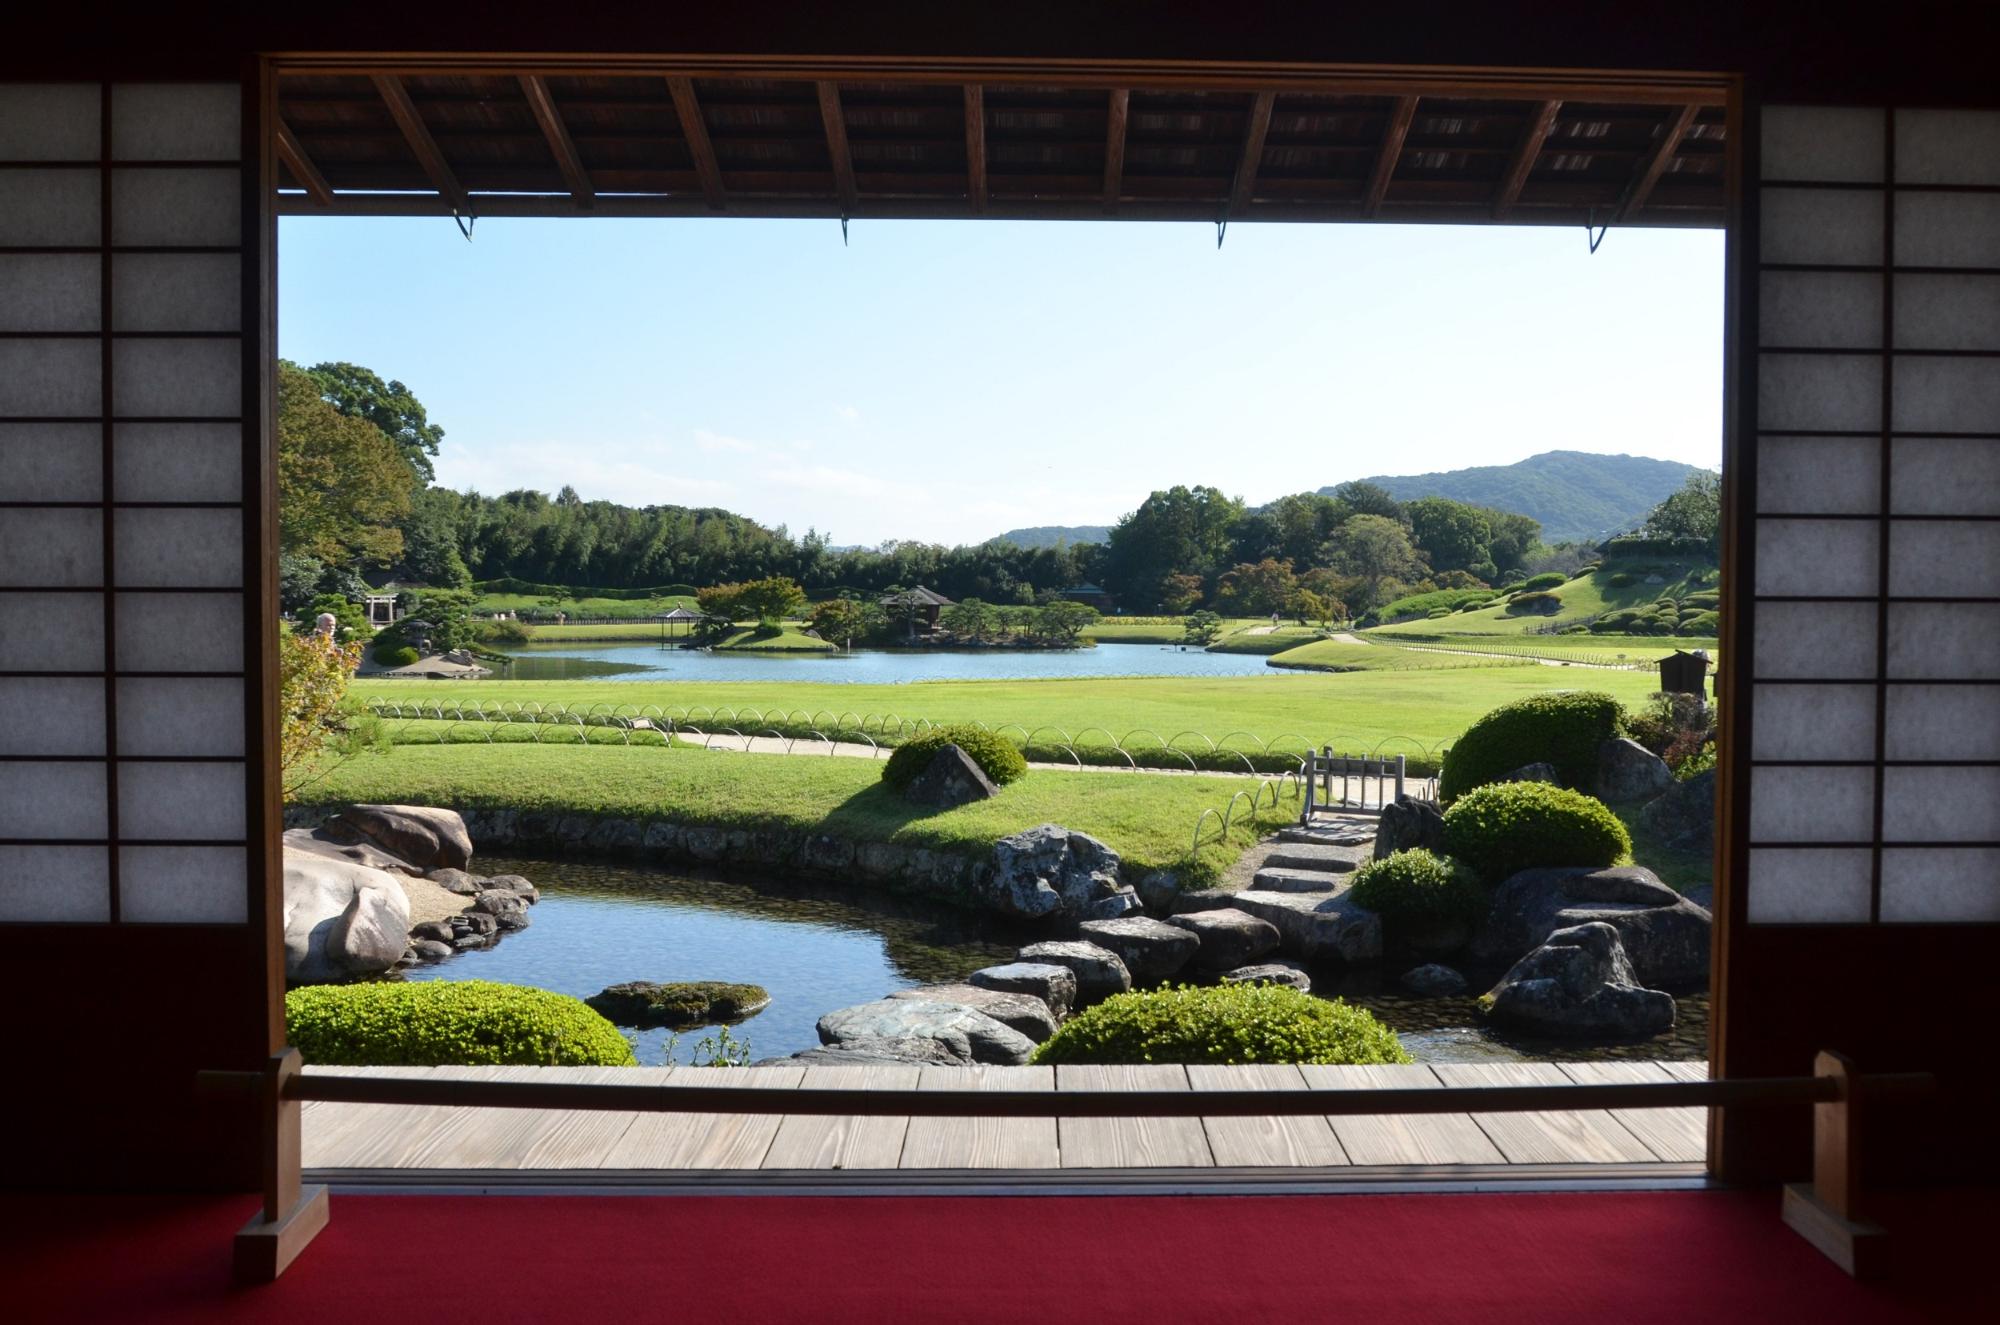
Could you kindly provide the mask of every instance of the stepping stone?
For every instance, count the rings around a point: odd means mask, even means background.
[[[1023,1034],[985,1014],[964,1005],[923,1000],[886,998],[830,1012],[819,1019],[816,1029],[822,1044],[830,1046],[853,1040],[930,1040],[941,1044],[951,1057],[967,1062],[1014,1065],[1027,1063],[1035,1044]]]
[[[1171,910],[1174,915],[1203,911],[1223,909],[1233,906],[1236,893],[1230,889],[1214,888],[1212,889],[1192,890],[1176,894],[1171,903]]]
[[[1289,827],[1280,830],[1278,835],[1281,842],[1290,844],[1336,846],[1356,846],[1372,843],[1372,834],[1349,829]]]
[[[1220,976],[1221,983],[1228,984],[1267,982],[1287,986],[1303,992],[1310,992],[1311,982],[1308,973],[1296,962],[1282,961],[1239,967]]]
[[[1078,926],[1081,937],[1117,954],[1125,964],[1135,982],[1153,983],[1173,975],[1194,958],[1199,945],[1197,937],[1183,928],[1145,917],[1126,917],[1117,919],[1085,921]]]
[[[1088,941],[1074,940],[1056,940],[1032,944],[1018,951],[1021,962],[1053,964],[1066,967],[1074,973],[1077,983],[1077,1006],[1083,1006],[1131,989],[1132,981],[1129,969],[1115,952]]]
[[[1016,962],[977,970],[967,977],[966,983],[976,987],[1007,993],[1018,993],[1038,998],[1048,1006],[1051,1013],[1058,1021],[1066,1016],[1077,1001],[1077,977],[1068,967],[1049,963]]]
[[[1048,1005],[1038,996],[983,988],[964,983],[926,985],[890,993],[890,999],[916,999],[967,1006],[1009,1026],[1037,1043],[1045,1042],[1056,1031],[1056,1020]]]
[[[1315,844],[1287,844],[1276,846],[1264,857],[1263,868],[1271,868],[1351,872],[1358,867],[1357,849],[1350,846],[1335,846]]]
[[[1285,955],[1310,963],[1338,960],[1357,962],[1374,960],[1382,956],[1383,942],[1380,916],[1352,902],[1350,888],[1332,894],[1255,891],[1240,893],[1233,898],[1232,906],[1267,921],[1276,928],[1280,938],[1278,947]]]
[[[1261,868],[1254,876],[1251,886],[1253,891],[1295,893],[1331,893],[1344,886],[1345,880],[1339,875],[1328,871],[1275,868]]]
[[[1224,910],[1194,912],[1172,917],[1167,923],[1189,930],[1198,937],[1200,944],[1196,957],[1197,965],[1210,970],[1228,970],[1253,962],[1279,945],[1279,932],[1271,923],[1236,907]]]

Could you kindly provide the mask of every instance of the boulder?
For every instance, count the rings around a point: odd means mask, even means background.
[[[1630,1039],[1659,1034],[1675,1025],[1675,1005],[1670,994],[1640,986],[1614,927],[1606,923],[1592,922],[1554,931],[1546,942],[1519,960],[1479,1002],[1489,1019],[1500,1025],[1527,1032],[1567,1038]]]
[[[1015,962],[980,969],[968,976],[966,982],[975,987],[1006,993],[1017,993],[1037,998],[1047,1005],[1052,1015],[1060,1022],[1077,1003],[1078,985],[1076,975],[1069,967],[1050,963]]]
[[[981,1012],[963,1005],[918,999],[886,998],[828,1013],[819,1019],[816,1030],[823,1044],[833,1045],[853,1040],[931,1040],[940,1043],[954,1057],[962,1061],[1014,1065],[1027,1063],[1035,1043],[1018,1031]]]
[[[1326,894],[1336,891],[1349,883],[1341,874],[1323,870],[1267,866],[1256,871],[1246,891],[1252,891]]]
[[[432,941],[450,945],[457,933],[448,918],[422,922],[413,926],[409,932],[412,941]]]
[[[1310,963],[1333,961],[1362,962],[1378,959],[1383,953],[1383,931],[1379,915],[1351,901],[1351,887],[1330,895],[1252,891],[1231,896],[1230,906],[1266,921],[1278,930],[1278,948],[1284,955]]]
[[[1675,785],[1673,773],[1664,760],[1630,738],[1609,739],[1599,746],[1595,793],[1607,803],[1625,803],[1649,800],[1667,791]]]
[[[455,894],[466,897],[475,897],[490,886],[487,880],[461,869],[452,868],[430,870],[424,877]]]
[[[1639,823],[1671,849],[1709,849],[1714,842],[1716,829],[1716,781],[1714,769],[1710,769],[1672,787],[1642,807],[1637,814]]]
[[[1100,897],[1086,906],[1080,914],[1088,920],[1112,920],[1143,913],[1144,906],[1135,889],[1128,887],[1121,887],[1114,892]]]
[[[1146,910],[1157,913],[1169,911],[1180,893],[1181,880],[1174,871],[1162,869],[1148,872],[1137,882],[1136,891]]]
[[[891,993],[888,997],[959,1004],[981,1012],[1013,1028],[1037,1043],[1047,1040],[1057,1029],[1057,1020],[1046,1002],[1034,995],[1004,992],[963,983],[927,985]]]
[[[763,987],[751,984],[705,981],[664,983],[637,981],[615,984],[582,1001],[616,1025],[639,1027],[664,1026],[679,1029],[738,1022],[761,1011],[770,1003],[770,995]]]
[[[1373,848],[1373,859],[1380,860],[1399,851],[1421,848],[1437,852],[1443,849],[1444,831],[1442,814],[1437,802],[1406,796],[1382,808]]]
[[[326,983],[377,974],[394,967],[409,945],[410,915],[408,898],[398,878],[387,872],[320,855],[289,851],[284,853],[283,922],[287,982],[294,984]]]
[[[1310,976],[1300,965],[1286,960],[1266,963],[1242,966],[1221,975],[1220,980],[1224,984],[1269,983],[1287,986],[1308,994],[1311,988]]]
[[[1199,946],[1199,937],[1184,927],[1142,917],[1087,921],[1079,926],[1080,937],[1116,954],[1125,965],[1133,981],[1144,984],[1155,983],[1175,974],[1193,959]]]
[[[1133,984],[1129,970],[1115,952],[1085,940],[1051,940],[1032,944],[1019,950],[1018,958],[1021,962],[1064,966],[1071,970],[1077,981],[1076,1006],[1085,1006],[1130,989]]]
[[[500,890],[512,893],[517,896],[526,904],[532,905],[539,900],[539,892],[536,886],[524,877],[516,874],[504,874],[485,879],[483,886],[485,890]]]
[[[1119,854],[1094,837],[1047,823],[1002,838],[994,844],[991,873],[984,886],[989,901],[1000,911],[1030,919],[1057,914],[1080,917],[1096,902],[1120,893]]]
[[[1278,930],[1269,922],[1242,910],[1231,908],[1224,910],[1193,912],[1172,917],[1168,923],[1189,931],[1199,940],[1195,963],[1208,970],[1226,970],[1246,965],[1276,948],[1280,939]],[[1291,896],[1297,894],[1271,894],[1275,896]]]
[[[1499,778],[1499,782],[1541,782],[1555,784],[1561,784],[1561,777],[1555,766],[1547,762],[1537,761],[1519,767]]]
[[[955,1056],[947,1045],[935,1039],[890,1039],[863,1036],[833,1044],[797,1052],[789,1056],[760,1060],[752,1066],[776,1066],[800,1064],[807,1066],[844,1066],[874,1064],[913,1064],[948,1066],[968,1066],[970,1060]]]
[[[1554,931],[1597,921],[1614,926],[1641,985],[1671,989],[1701,982],[1708,973],[1712,922],[1708,911],[1677,893],[1641,866],[1596,869],[1577,867],[1531,869],[1512,876],[1495,891],[1484,927],[1474,938],[1470,949],[1475,958],[1495,963],[1515,961],[1545,942]]]
[[[989,799],[999,794],[999,788],[964,750],[956,744],[948,744],[937,751],[904,791],[904,797],[912,803],[939,808],[948,808]]]
[[[466,869],[472,857],[472,843],[462,816],[452,810],[418,806],[365,804],[346,807],[323,826],[321,832],[337,842],[368,842],[425,873],[442,868]]]
[[[1399,983],[1404,989],[1423,997],[1446,997],[1462,993],[1469,987],[1466,978],[1454,968],[1435,962],[1410,969],[1400,977]]]
[[[455,950],[450,943],[429,939],[413,939],[409,946],[409,953],[414,955],[419,961],[437,961],[453,955]]]
[[[307,855],[315,855],[399,874],[421,876],[422,870],[366,841],[343,842],[325,834],[324,830],[297,828],[282,833],[282,844],[286,851]]]
[[[470,908],[475,912],[492,916],[499,931],[514,931],[525,929],[530,923],[525,904],[517,895],[499,890],[480,893]]]

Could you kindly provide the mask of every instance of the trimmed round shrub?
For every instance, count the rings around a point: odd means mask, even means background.
[[[1576,866],[1607,867],[1629,858],[1631,842],[1624,826],[1605,804],[1593,797],[1545,782],[1496,783],[1475,789],[1458,799],[1444,815],[1444,844],[1448,853],[1474,870],[1486,884],[1495,885],[1528,868]]]
[[[1370,1013],[1339,1000],[1325,1001],[1286,986],[1261,983],[1165,988],[1118,994],[1075,1015],[1037,1049],[1031,1061],[1038,1064],[1256,1063],[1375,1064],[1411,1062],[1396,1035]]]
[[[419,661],[420,655],[416,649],[408,645],[395,645],[377,648],[373,651],[376,662],[386,667],[400,667],[412,665]]]
[[[1542,591],[1556,588],[1567,582],[1568,577],[1560,572],[1547,572],[1528,577],[1519,587],[1525,591]]]
[[[501,1065],[582,1066],[629,1066],[635,1063],[631,1045],[611,1023],[576,998],[539,989],[481,981],[388,981],[356,984],[306,986],[289,991],[285,1001],[290,1040],[307,1063],[379,1066]]]
[[[1605,740],[1623,733],[1623,712],[1616,698],[1600,692],[1574,692],[1531,696],[1497,708],[1474,722],[1445,753],[1440,779],[1440,796],[1448,801],[1501,778],[1528,763],[1551,763],[1564,783],[1580,784],[1595,775],[1599,747]]]
[[[952,724],[930,729],[897,747],[883,766],[882,781],[899,792],[907,788],[945,745],[956,744],[999,786],[1020,778],[1027,770],[1026,760],[1020,750],[1005,738],[972,724]]]
[[[1489,900],[1475,873],[1455,860],[1418,847],[1363,864],[1356,873],[1350,896],[1357,904],[1378,914],[1392,933],[1418,933],[1457,923],[1477,923]]]
[[[1553,615],[1559,613],[1565,605],[1560,597],[1552,593],[1541,591],[1526,591],[1517,595],[1508,602],[1506,609],[1507,615]]]
[[[1686,636],[1715,636],[1719,630],[1719,614],[1714,611],[1701,611],[1691,615],[1683,616],[1676,628],[1676,633]]]

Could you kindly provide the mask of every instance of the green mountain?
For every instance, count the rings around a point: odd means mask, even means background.
[[[1481,506],[1528,515],[1541,522],[1543,539],[1551,543],[1598,538],[1631,529],[1642,521],[1655,505],[1682,485],[1695,466],[1638,456],[1594,454],[1552,450],[1507,466],[1489,466],[1418,475],[1374,477],[1364,480],[1386,489],[1399,501],[1437,495]]]
[[[1103,543],[1108,541],[1109,525],[1083,525],[1079,526],[1043,526],[1017,529],[1004,532],[991,538],[987,542],[1005,542],[1024,549],[1054,547],[1060,544]]]

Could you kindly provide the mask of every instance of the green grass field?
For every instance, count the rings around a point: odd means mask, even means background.
[[[679,595],[640,599],[621,599],[594,597],[552,599],[548,596],[498,592],[478,595],[471,608],[475,616],[509,612],[522,613],[532,610],[541,613],[563,612],[571,616],[603,617],[621,620],[646,618],[664,613],[678,606],[694,609],[696,601],[691,597]]]
[[[1273,655],[1282,653],[1319,639],[1322,635],[1318,629],[1288,625],[1260,634],[1250,634],[1247,630],[1224,636],[1208,647],[1209,652],[1245,655]]]
[[[806,635],[788,624],[779,628],[771,629],[753,625],[739,627],[716,642],[713,647],[719,650],[729,650],[786,653],[809,652],[831,652],[836,646],[824,640]]]
[[[1409,653],[1439,650],[1469,650],[1494,655],[1613,667],[1650,666],[1676,650],[1706,649],[1713,660],[1719,658],[1718,642],[1712,638],[1669,636],[1626,637],[1605,635],[1533,636],[1516,638],[1474,635],[1424,639],[1408,634],[1388,637],[1374,636],[1377,646],[1393,646],[1398,652]]]
[[[1535,665],[1532,659],[1493,655],[1474,656],[1437,650],[1329,640],[1318,640],[1286,649],[1270,659],[1271,667],[1338,673],[1423,671],[1438,672]]]
[[[1111,643],[1182,643],[1185,638],[1185,616],[1160,616],[1156,617],[1104,617],[1083,631],[1084,638]],[[1225,619],[1222,627],[1225,635],[1258,624],[1268,624],[1268,620],[1249,618]]]

